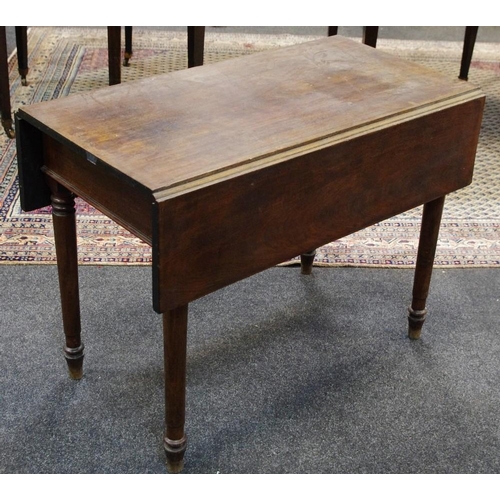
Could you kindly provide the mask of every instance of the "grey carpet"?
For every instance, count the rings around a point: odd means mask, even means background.
[[[498,269],[434,270],[428,317],[421,341],[409,341],[406,336],[406,310],[411,294],[412,270],[315,268],[313,276],[301,276],[297,268],[273,268],[197,301],[190,305],[189,327],[187,417],[188,446],[185,473],[500,473],[500,338],[498,332],[500,273]],[[56,272],[54,266],[0,266],[0,473],[164,473],[162,344],[161,317],[152,311],[150,268],[80,267],[83,334],[86,347],[85,377],[76,383],[67,377],[62,351],[62,334]]]

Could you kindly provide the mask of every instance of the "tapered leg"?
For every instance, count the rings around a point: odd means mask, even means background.
[[[130,26],[125,26],[125,49],[123,65],[125,66],[129,66],[129,61],[133,54],[132,45],[132,38],[133,28]]]
[[[328,26],[328,36],[334,36],[338,34],[338,26]]]
[[[205,26],[188,26],[188,68],[199,66],[203,65],[204,53]]]
[[[417,258],[414,281],[412,302],[409,311],[408,319],[409,323],[409,337],[412,339],[419,339],[426,314],[426,302],[429,290],[435,254],[445,197],[444,196],[424,205],[420,237]]]
[[[15,138],[15,132],[13,126],[10,97],[10,88],[8,64],[8,60],[6,36],[6,29],[3,25],[0,29],[0,110],[1,122],[6,134],[10,138]]]
[[[478,27],[467,26],[465,30],[463,49],[460,69],[459,78],[466,81],[468,80],[468,74],[471,62],[475,43],[478,31]]]
[[[184,432],[185,416],[186,370],[186,351],[188,304],[163,313],[164,353],[165,379],[165,419],[166,427],[164,437],[164,446],[168,470],[173,473],[180,472],[183,468],[183,459],[186,448],[186,437]]]
[[[121,56],[121,26],[107,26],[108,42],[108,54],[109,76],[109,85],[113,85],[121,83],[121,68],[120,64]]]
[[[378,31],[379,27],[377,26],[365,26],[367,27],[363,27],[363,36],[362,43],[363,43],[374,48],[376,47],[378,36]]]
[[[312,272],[313,262],[316,254],[316,250],[312,250],[312,251],[300,255],[301,263],[301,274],[306,275],[310,275]]]
[[[70,377],[74,379],[80,379],[83,374],[83,353],[84,347],[81,341],[81,331],[79,293],[75,210],[74,195],[68,190],[52,179],[47,176],[47,181],[52,193],[51,197],[52,203],[52,212],[58,271],[64,332],[66,340],[64,348],[64,353],[68,366]]]
[[[16,26],[15,29],[16,42],[18,62],[18,67],[19,73],[21,77],[21,82],[23,86],[27,86],[27,75],[29,70],[28,65],[28,54],[27,31],[27,26]]]

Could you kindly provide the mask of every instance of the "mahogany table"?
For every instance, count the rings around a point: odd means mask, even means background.
[[[313,249],[424,203],[424,208],[412,300],[409,310],[409,337],[420,337],[445,195],[471,183],[484,102],[483,92],[464,81],[454,80],[365,45],[337,36],[110,87],[22,108],[15,114],[22,207],[26,212],[52,204],[65,340],[64,351],[71,377],[82,377],[83,346],[80,331],[74,196],[79,196],[152,246],[153,308],[163,315],[164,337],[166,424],[164,442],[169,471],[181,471],[186,447],[185,424],[187,305],[197,298],[301,254],[303,272],[310,272]]]

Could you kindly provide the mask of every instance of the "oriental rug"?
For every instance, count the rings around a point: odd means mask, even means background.
[[[500,203],[498,194],[500,187],[500,45],[477,43],[468,81],[481,86],[488,97],[476,160],[474,181],[471,186],[449,196],[446,203],[435,262],[436,267],[494,267],[500,265]],[[21,86],[15,52],[9,61],[9,66],[13,111],[20,106],[108,86],[107,47],[106,28],[54,28],[34,27],[29,32],[29,62],[28,87]],[[20,209],[15,141],[9,140],[2,131],[0,135],[0,264],[54,264],[55,258],[50,208],[31,213],[24,213]],[[315,265],[326,266],[412,267],[415,262],[420,226],[421,208],[417,208],[324,246],[318,249]],[[142,265],[151,263],[150,248],[109,219],[82,201],[77,200],[79,259],[81,264],[108,265]],[[134,54],[129,67],[122,67],[122,82],[186,68],[187,64],[187,42],[185,33],[156,30],[146,31],[134,30],[133,50]],[[376,50],[384,50],[457,78],[462,48],[462,43],[388,40],[380,39]],[[205,48],[205,64],[233,57],[242,57],[253,52],[306,41],[315,38],[283,35],[222,34],[207,32]],[[282,265],[297,264],[297,257]]]

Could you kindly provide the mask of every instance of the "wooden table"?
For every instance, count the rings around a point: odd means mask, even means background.
[[[164,334],[166,419],[164,443],[169,471],[181,471],[186,444],[184,425],[188,302],[301,254],[304,273],[310,272],[311,256],[315,248],[424,203],[421,234],[409,320],[409,337],[420,337],[445,194],[470,184],[484,103],[482,92],[464,81],[452,79],[348,39],[336,36],[99,90],[22,108],[16,116],[22,208],[29,211],[52,204],[66,347],[64,351],[72,378],[82,377],[83,346],[80,335],[74,195],[81,197],[152,246],[153,308],[163,316]]]

